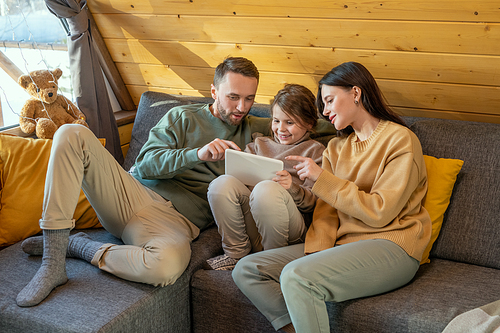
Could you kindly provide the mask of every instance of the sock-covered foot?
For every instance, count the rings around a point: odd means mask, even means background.
[[[43,252],[42,265],[29,283],[18,295],[16,301],[19,306],[26,307],[35,306],[44,300],[54,288],[67,282],[68,280],[65,267],[65,260],[68,243],[69,229],[64,229],[60,230],[43,230],[43,236],[44,250]]]
[[[23,251],[28,254],[30,255],[39,256],[43,255],[43,236],[35,236],[26,239],[22,242],[21,246]],[[69,244],[71,244],[72,240],[75,238],[79,237],[83,237],[89,240],[90,240],[89,236],[83,232],[80,232],[76,234],[69,237]],[[71,257],[68,253],[69,251],[66,254],[67,257]]]
[[[67,251],[67,256],[82,259],[90,263],[91,263],[93,258],[95,254],[98,250],[104,243],[99,242],[91,240],[85,233],[82,232],[70,237],[68,248]]]

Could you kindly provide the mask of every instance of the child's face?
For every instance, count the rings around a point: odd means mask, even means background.
[[[282,110],[278,105],[275,105],[272,110],[272,114],[273,118],[272,123],[272,130],[275,136],[281,144],[289,145],[295,143],[301,139],[305,135],[308,130],[291,118],[285,113]]]

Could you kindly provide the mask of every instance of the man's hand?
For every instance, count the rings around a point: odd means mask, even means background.
[[[295,155],[291,155],[286,157],[287,160],[291,160],[300,162],[292,168],[297,169],[297,174],[301,180],[305,180],[307,178],[315,182],[323,171],[323,169],[319,166],[310,158]]]
[[[292,182],[292,178],[289,172],[285,170],[281,170],[283,171],[279,171],[276,173],[276,177],[272,178],[272,180],[280,184],[284,189],[288,190],[291,186]]]
[[[232,148],[236,150],[241,151],[241,149],[233,142],[228,140],[224,140],[216,138],[215,139],[198,150],[197,154],[199,159],[203,161],[210,162],[221,160],[225,159],[225,149]]]

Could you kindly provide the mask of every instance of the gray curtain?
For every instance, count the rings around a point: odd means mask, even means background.
[[[123,164],[123,155],[121,149],[118,129],[107,91],[103,73],[100,66],[97,52],[95,49],[90,30],[90,22],[87,13],[87,0],[78,1],[74,0],[45,0],[47,8],[58,18],[65,18],[69,28],[68,47],[71,77],[76,103],[80,109],[86,116],[89,127],[97,137],[106,139],[106,147],[119,163]]]

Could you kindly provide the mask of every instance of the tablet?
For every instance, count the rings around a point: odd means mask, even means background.
[[[283,161],[271,158],[256,155],[231,149],[226,149],[225,154],[225,174],[234,176],[246,185],[254,186],[259,182],[263,180],[271,180],[276,174],[276,172],[283,170],[284,166]]]

